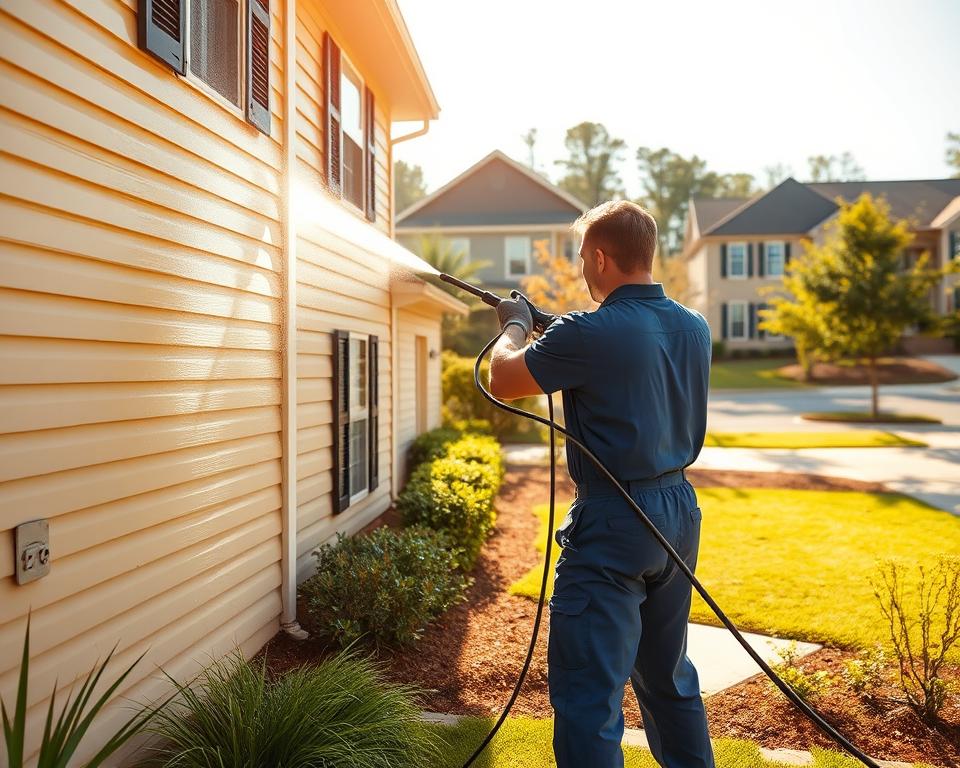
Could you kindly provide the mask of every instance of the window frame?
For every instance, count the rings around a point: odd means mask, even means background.
[[[364,134],[366,104],[365,94],[366,82],[359,70],[353,63],[343,49],[338,46],[340,59],[340,118],[339,122],[340,138],[340,192],[339,199],[354,213],[366,219],[366,213],[364,209],[365,202],[367,178],[366,179],[367,153],[366,140]],[[348,69],[358,82],[360,139],[360,177],[358,186],[360,190],[360,203],[359,206],[345,196],[344,189],[345,185],[344,180],[345,139],[348,135],[344,128],[343,110],[344,102],[344,80],[351,79],[346,75]]]
[[[730,279],[747,279],[748,275],[747,261],[748,257],[748,250],[746,241],[727,242],[726,255],[726,277]],[[734,274],[732,270],[733,256],[732,251],[735,246],[739,246],[743,248],[742,263],[742,274]]]
[[[774,241],[764,241],[764,276],[768,278],[781,278],[786,272],[786,252],[785,241],[781,240]],[[769,257],[770,251],[770,246],[778,246],[780,250],[780,272],[777,274],[771,274]]]
[[[234,104],[190,70],[192,25],[191,7],[195,0],[185,0],[184,11],[184,22],[183,61],[184,75],[176,73],[178,77],[240,119],[246,122],[245,106],[247,102],[246,51],[248,8],[248,4],[256,0],[237,0],[239,18],[237,46],[238,56],[239,106]]]
[[[744,341],[749,339],[749,311],[748,306],[749,302],[740,300],[727,302],[727,339],[733,341]],[[741,307],[743,314],[742,319],[743,335],[737,336],[733,334],[733,328],[734,324],[733,311],[734,307]]]
[[[350,380],[347,385],[349,418],[347,432],[349,440],[355,422],[364,421],[366,451],[362,461],[366,478],[363,488],[355,493],[348,492],[349,499],[348,508],[368,496],[370,492],[369,488],[370,476],[369,465],[371,448],[369,444],[370,422],[370,372],[369,368],[370,342],[370,334],[348,331],[348,353],[350,361]],[[365,392],[365,405],[361,408],[355,404],[354,399],[353,381],[354,371],[359,371],[359,360],[363,359],[363,375],[357,378]],[[352,345],[355,340],[363,343],[363,354],[353,355]],[[347,467],[347,481],[349,485],[351,477],[350,467]],[[351,452],[350,460],[351,466],[355,459]]]
[[[504,258],[505,278],[511,280],[517,280],[531,275],[531,264],[532,236],[528,235],[504,235]],[[526,241],[525,262],[525,271],[522,273],[513,273],[511,270],[511,257],[509,253],[508,243],[511,241],[519,241],[521,240]]]

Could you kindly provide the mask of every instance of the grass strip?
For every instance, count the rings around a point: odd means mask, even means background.
[[[913,562],[932,563],[937,555],[960,551],[960,518],[900,494],[881,494],[846,491],[819,491],[760,488],[698,488],[697,493],[703,513],[697,575],[720,606],[740,629],[845,647],[862,647],[887,640],[888,631],[869,581],[878,558],[897,557]],[[537,599],[543,566],[537,565],[510,587],[510,593]],[[698,594],[694,593],[690,617],[695,622],[720,626],[720,622]],[[548,504],[533,509],[542,522],[536,545],[543,552]],[[552,594],[552,568],[547,592]],[[554,547],[554,567],[560,548]],[[951,655],[960,659],[960,646]],[[569,505],[558,501],[558,511]]]
[[[810,421],[845,423],[905,423],[942,424],[941,420],[937,418],[919,414],[896,414],[882,411],[875,419],[870,412],[862,411],[841,411],[839,412],[813,412],[801,414],[803,419]]]
[[[878,447],[927,447],[926,443],[906,438],[890,432],[875,430],[850,430],[838,432],[708,432],[704,444],[709,447],[725,447],[771,449],[851,448]]]

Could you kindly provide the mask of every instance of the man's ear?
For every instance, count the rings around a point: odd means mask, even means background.
[[[604,252],[601,248],[596,248],[594,252],[596,258],[597,268],[598,273],[603,273],[607,265],[607,258]]]

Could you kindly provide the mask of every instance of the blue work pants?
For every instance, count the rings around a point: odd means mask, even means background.
[[[628,677],[637,697],[648,742],[655,760],[666,768],[714,768],[714,760],[696,668],[685,654],[692,585],[631,507],[606,483],[578,486],[578,495],[555,539],[563,549],[557,565],[548,643],[548,686],[555,715],[553,744],[558,768],[622,768],[623,692]],[[697,564],[701,517],[694,489],[679,471],[658,481],[630,482],[630,494],[692,571]]]

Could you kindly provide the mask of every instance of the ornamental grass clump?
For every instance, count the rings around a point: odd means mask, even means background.
[[[479,462],[453,458],[441,458],[421,465],[414,473],[397,501],[397,507],[406,525],[421,525],[446,533],[454,544],[463,550],[462,562],[466,571],[472,568],[486,539],[493,527],[495,519],[493,501],[499,486],[499,473],[496,468]]]
[[[380,665],[367,658],[343,652],[316,665],[306,665],[275,678],[266,673],[266,660],[254,667],[238,650],[204,670],[190,686],[174,682],[181,695],[175,705],[162,713],[149,730],[160,737],[157,745],[147,748],[154,754],[142,765],[159,768],[256,768],[267,766],[306,768],[333,766],[340,768],[418,768],[435,765],[438,758],[438,738],[420,723],[419,690],[386,682]]]
[[[305,598],[307,611],[304,620],[308,629],[345,647],[360,639],[377,647],[410,645],[421,637],[427,626],[451,606],[461,601],[471,581],[463,572],[463,552],[444,534],[421,527],[398,529],[382,527],[369,533],[350,537],[339,535],[336,543],[327,544],[312,552],[317,560],[316,572],[300,586],[300,592]]]

